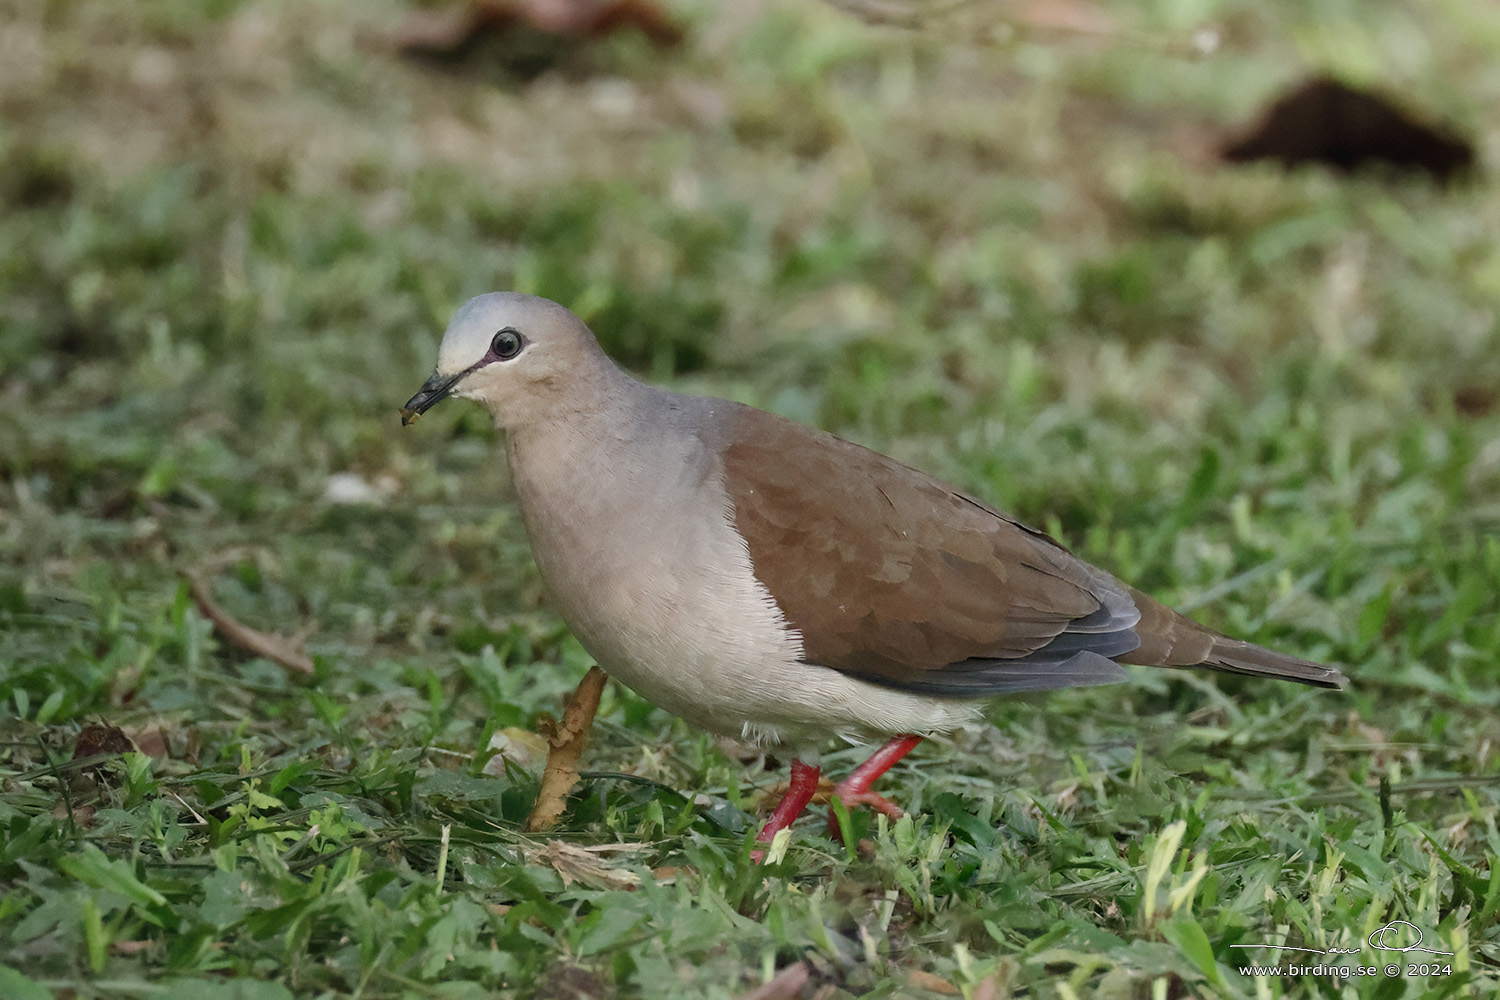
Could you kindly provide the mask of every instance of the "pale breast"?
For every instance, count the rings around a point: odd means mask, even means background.
[[[837,736],[859,741],[904,732],[948,731],[976,714],[972,703],[912,695],[863,682],[827,668],[802,662],[803,644],[754,573],[748,549],[733,528],[721,461],[698,433],[678,431],[713,420],[716,401],[671,395],[667,406],[658,399],[651,432],[632,435],[620,429],[643,426],[628,417],[594,425],[595,433],[548,433],[546,443],[512,436],[509,453],[522,511],[538,567],[565,622],[606,671],[656,705],[710,731],[765,744],[816,745]],[[630,462],[598,461],[600,449],[632,456]]]

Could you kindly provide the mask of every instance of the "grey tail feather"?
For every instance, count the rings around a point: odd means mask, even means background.
[[[1064,688],[1122,683],[1129,675],[1118,663],[1090,650],[1080,650],[1065,658],[1037,661],[1027,659],[973,659],[963,662],[955,669],[913,672],[920,675],[898,681],[880,675],[852,673],[858,678],[898,690],[952,697],[976,698],[1055,690]]]
[[[1334,668],[1283,654],[1240,640],[1217,638],[1208,657],[1198,666],[1222,672],[1255,676],[1263,676],[1331,689],[1345,689],[1348,685],[1348,678],[1340,671]]]

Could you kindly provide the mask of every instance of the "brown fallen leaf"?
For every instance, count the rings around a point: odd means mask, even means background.
[[[149,725],[129,728],[124,734],[134,745],[138,751],[154,758],[163,759],[169,756],[166,733],[161,727]]]
[[[549,749],[536,803],[526,821],[525,828],[529,833],[551,829],[564,811],[566,797],[578,780],[578,762],[587,744],[607,675],[595,665],[585,675],[574,692],[566,701],[562,720],[542,732],[548,738]]]
[[[95,802],[104,788],[117,787],[121,782],[120,771],[108,765],[124,754],[138,751],[137,747],[120,728],[105,720],[86,725],[79,733],[71,760],[76,770],[58,777],[63,780],[62,796],[51,812],[58,819],[70,819],[80,830],[94,826]]]
[[[683,31],[658,5],[647,0],[471,0],[449,8],[416,12],[408,17],[396,34],[396,46],[406,53],[451,58],[474,44],[481,35],[500,35],[516,29],[535,31],[547,36],[583,40],[596,39],[624,29],[635,29],[660,48],[673,47],[682,40]]]
[[[498,777],[504,776],[513,768],[533,774],[544,767],[550,748],[549,740],[542,734],[518,727],[505,727],[493,734],[486,749],[495,752],[483,767],[483,774]]]
[[[611,866],[599,857],[600,850],[576,847],[557,840],[551,840],[541,849],[527,852],[528,860],[551,867],[561,877],[565,886],[578,882],[592,889],[633,890],[641,884],[640,876],[630,871]],[[606,850],[613,845],[605,845]]]
[[[64,798],[58,801],[53,807],[50,814],[53,818],[60,820],[71,818],[77,829],[89,829],[93,828],[96,812],[96,806],[87,803],[72,805]]]
[[[1476,418],[1486,416],[1495,410],[1500,402],[1500,394],[1494,387],[1486,385],[1464,385],[1455,389],[1453,395],[1455,407],[1458,413],[1466,417]]]
[[[950,982],[934,974],[921,970],[909,970],[906,976],[907,984],[914,988],[946,996],[957,996],[962,992]]]
[[[219,633],[229,644],[258,656],[271,660],[291,670],[310,675],[316,671],[313,661],[302,651],[298,640],[260,631],[243,624],[231,616],[215,602],[206,583],[194,573],[183,569],[180,574],[188,583],[191,595],[200,613],[211,622]]]
[[[1020,25],[1028,28],[1065,34],[1108,36],[1117,33],[1117,25],[1108,10],[1086,0],[1030,0],[1017,6],[1016,16]]]
[[[1353,87],[1331,77],[1318,77],[1305,81],[1276,99],[1247,134],[1225,146],[1221,156],[1228,162],[1272,159],[1289,168],[1306,163],[1321,163],[1347,172],[1372,164],[1425,171],[1437,182],[1446,182],[1476,167],[1476,152],[1472,143],[1447,124],[1423,120],[1383,94]]]
[[[148,951],[154,946],[154,942],[149,940],[120,940],[110,942],[110,949],[114,954],[125,957],[132,957],[140,955]]]
[[[993,1000],[1002,995],[1000,991],[1004,985],[1001,974],[997,972],[988,976],[975,986],[972,996],[974,1000]],[[1008,989],[1004,995],[1008,995]]]
[[[806,963],[799,962],[778,972],[772,979],[756,989],[742,996],[739,1000],[797,1000],[809,977],[810,971]]]
[[[78,736],[73,756],[74,761],[105,755],[115,756],[136,751],[138,747],[120,728],[106,721],[86,725]],[[98,771],[97,766],[84,769],[88,771]]]

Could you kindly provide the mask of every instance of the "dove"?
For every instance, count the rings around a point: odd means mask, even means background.
[[[831,743],[881,744],[832,791],[849,808],[864,805],[895,818],[901,809],[871,789],[878,778],[926,738],[978,720],[987,698],[1126,681],[1125,664],[1218,671],[1341,689],[1348,682],[1339,670],[1218,634],[1080,559],[1048,535],[962,491],[872,450],[762,410],[728,400],[681,394],[638,381],[613,362],[581,319],[555,301],[498,291],[471,299],[455,313],[441,340],[435,371],[401,410],[405,425],[450,396],[484,405],[503,435],[504,453],[535,563],[558,613],[600,667],[645,699],[696,726],[792,757],[790,786],[758,834],[766,842],[797,819],[819,788],[821,751]]]

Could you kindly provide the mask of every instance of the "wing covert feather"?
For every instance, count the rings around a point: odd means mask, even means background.
[[[922,473],[862,447],[749,407],[725,413],[724,474],[735,525],[747,542],[754,570],[803,639],[806,660],[890,686],[930,692],[976,695],[1118,681],[1125,675],[1110,659],[1140,644],[1132,629],[1140,615],[1125,587],[1073,556],[1050,538]]]

